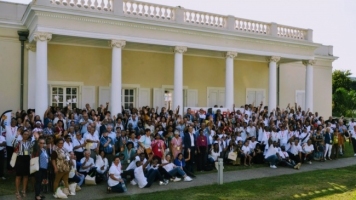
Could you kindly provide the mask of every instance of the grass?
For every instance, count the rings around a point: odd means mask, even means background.
[[[161,199],[170,200],[181,199],[198,200],[202,199],[207,200],[212,200],[216,199],[225,200],[229,200],[242,199],[247,200],[274,199],[279,200],[292,199],[299,200],[310,199],[347,200],[356,199],[356,191],[354,171],[356,170],[356,166],[343,168],[326,170],[321,170],[296,174],[274,177],[228,183],[223,185],[214,185],[202,186],[185,189],[167,191],[127,196],[120,196],[120,200],[134,200],[138,199],[153,200]],[[118,197],[114,198],[108,198],[104,200],[111,200],[118,199]]]
[[[10,195],[15,193],[15,175],[13,174],[5,174],[7,179],[7,180],[4,181],[0,179],[0,197],[3,195]],[[232,171],[250,169],[264,167],[266,167],[266,165],[254,165],[250,167],[240,166],[225,165],[224,167],[224,171]],[[238,185],[236,182],[235,186],[235,190],[239,190],[238,192],[243,194],[247,194],[256,189],[250,188],[246,188],[246,190],[240,190],[240,187],[242,182],[238,182]],[[343,157],[352,157],[353,155],[353,151],[352,146],[350,146],[348,142],[345,145],[345,153]],[[194,199],[201,199],[208,194],[207,193],[208,192],[201,193],[203,192],[192,192],[194,193],[190,193],[196,198]],[[198,176],[203,174],[212,173],[216,173],[216,169],[212,171],[202,172],[196,172],[197,177]],[[212,191],[208,193],[215,193],[219,194],[219,191],[212,190],[216,187],[215,185],[211,190],[206,188],[206,192],[207,191]],[[151,199],[156,196],[155,195],[160,195],[160,193],[154,193],[153,197],[152,194],[145,194],[145,199],[147,195]],[[266,184],[269,185],[272,181],[273,183],[274,178],[270,178],[268,183]],[[30,181],[29,183],[30,187],[29,185],[30,190],[27,191],[31,191],[33,187],[33,186]],[[169,191],[169,193],[176,194],[180,194],[175,191]],[[262,191],[266,192],[268,188],[266,185],[266,189],[261,188]],[[167,199],[182,199],[180,198],[173,198],[168,196]],[[223,197],[225,198],[217,198],[220,199],[235,199],[233,198],[227,198]],[[256,181],[253,181],[254,185],[258,186],[260,184],[256,184]],[[134,196],[133,195],[131,199],[138,199]],[[184,190],[184,194],[186,194],[186,190]],[[355,194],[355,192],[354,192],[349,194]],[[330,181],[333,179],[327,179]],[[194,188],[193,190],[199,190]],[[126,199],[128,198],[126,197],[122,197]],[[218,197],[212,197],[213,199]],[[298,195],[303,195],[301,194],[295,194]],[[210,199],[209,195],[207,197]],[[334,198],[337,199],[339,198]]]

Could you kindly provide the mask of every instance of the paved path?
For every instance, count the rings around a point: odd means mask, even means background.
[[[199,175],[191,182],[180,182],[170,183],[165,186],[160,186],[156,182],[151,188],[139,189],[137,186],[127,185],[128,189],[128,192],[124,194],[106,194],[106,184],[102,184],[95,186],[83,186],[81,191],[77,192],[77,196],[71,196],[67,199],[84,199],[88,200],[105,198],[125,195],[129,195],[145,193],[149,193],[168,190],[190,188],[190,187],[206,185],[215,184],[217,180],[217,173],[212,173],[206,174]],[[324,169],[329,169],[345,167],[353,165],[356,165],[356,157],[351,157],[349,158],[340,159],[336,160],[323,162],[314,162],[312,165],[306,164],[303,165],[300,170],[296,170],[289,168],[282,167],[278,167],[278,169],[272,169],[268,167],[264,167],[251,169],[242,170],[225,172],[224,175],[224,183],[230,182],[254,179],[290,174],[319,170]],[[15,195],[8,195],[6,196],[0,196],[0,199],[5,200],[11,200],[15,199]],[[28,194],[26,199],[33,199],[34,193]],[[54,199],[52,195],[48,194],[46,196],[46,200]]]

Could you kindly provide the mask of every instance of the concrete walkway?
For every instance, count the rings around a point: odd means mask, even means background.
[[[198,186],[214,184],[217,182],[217,173],[212,173],[206,174],[199,175],[191,182],[171,182],[165,186],[159,186],[157,182],[150,188],[140,189],[136,186],[133,186],[127,183],[128,192],[123,194],[117,194],[113,193],[109,194],[106,193],[106,185],[105,183],[95,186],[83,186],[81,191],[77,192],[77,196],[69,196],[68,200],[69,199],[88,199],[86,200],[99,199],[125,195],[129,195],[147,193],[170,190],[188,188]],[[224,175],[224,183],[246,180],[255,179],[266,177],[270,177],[282,175],[299,173],[318,170],[327,169],[340,168],[349,166],[356,165],[356,157],[349,157],[351,158],[338,159],[337,161],[315,162],[311,165],[307,164],[302,165],[301,170],[296,170],[289,168],[282,167],[278,167],[278,169],[272,169],[268,167],[264,167],[251,169],[242,170],[225,172]],[[8,195],[6,196],[0,196],[0,199],[5,200],[11,200],[15,199],[15,195]],[[29,193],[25,199],[33,199],[35,193]],[[52,194],[46,194],[46,200],[54,199]]]

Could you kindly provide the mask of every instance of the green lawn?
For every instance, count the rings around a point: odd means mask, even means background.
[[[167,200],[180,199],[199,200],[197,199],[212,200],[217,199],[230,200],[241,199],[245,200],[278,199],[284,200],[289,199],[294,199],[298,200],[307,199],[316,199],[347,200],[356,199],[356,194],[355,177],[356,166],[337,169],[323,170],[282,176],[229,183],[220,186],[218,185],[200,186],[187,189],[175,190],[145,194],[126,196],[120,196],[120,200],[137,199],[153,200],[162,199]],[[118,197],[114,198],[109,198],[104,200],[118,199]]]

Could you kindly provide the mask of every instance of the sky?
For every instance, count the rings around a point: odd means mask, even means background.
[[[220,0],[216,1],[210,0],[142,0],[146,2],[171,6],[180,6],[189,9],[225,15],[232,15],[236,17],[267,22],[274,22],[280,24],[303,28],[308,28],[313,29],[313,42],[320,43],[326,45],[331,45],[334,47],[333,52],[334,56],[340,57],[333,63],[333,69],[344,70],[350,70],[356,78],[356,61],[352,58],[356,57],[356,0]],[[22,3],[28,3],[32,0],[6,0],[6,1]]]

